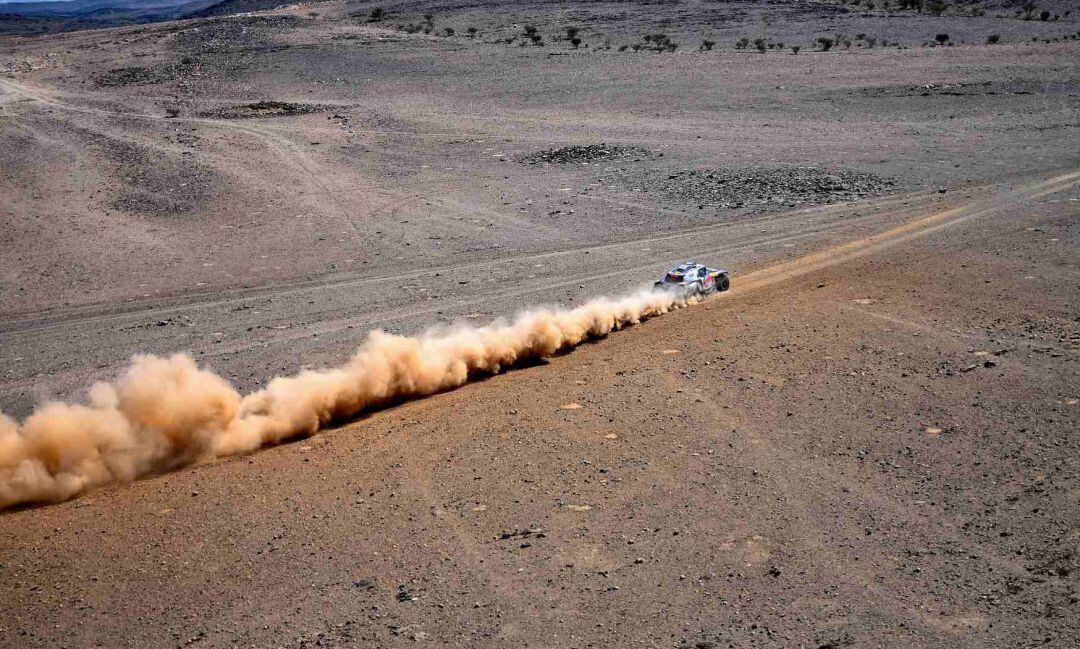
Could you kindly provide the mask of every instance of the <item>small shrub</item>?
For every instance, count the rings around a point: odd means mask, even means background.
[[[542,41],[543,39],[541,35],[537,33],[532,33],[529,37],[532,43],[537,46],[542,46]]]
[[[797,55],[800,51],[801,47],[797,45],[792,45],[791,48],[793,55]]]
[[[703,51],[708,51],[712,50],[716,43],[712,40],[702,40],[701,45],[699,49]]]
[[[826,37],[819,37],[817,40],[820,46],[822,51],[829,51],[832,47],[834,43],[833,39]]]
[[[1048,21],[1051,15],[1051,11],[1043,10],[1040,14],[1040,20],[1042,21]]]
[[[444,29],[444,33],[446,37],[451,37],[455,35],[455,29],[453,28],[448,27]]]
[[[571,41],[579,35],[580,31],[579,27],[568,27],[564,30],[566,31],[567,38],[571,40]]]
[[[642,49],[642,45],[636,43],[631,46],[634,52],[638,52]]]
[[[524,28],[524,32],[526,36],[530,37],[530,38],[537,34],[537,28],[532,25],[526,25]]]
[[[369,22],[377,22],[381,20],[385,17],[385,10],[381,7],[375,7],[370,10],[369,16]]]
[[[624,52],[628,49],[628,45],[624,45],[626,44],[622,45],[618,48],[619,53],[620,52]]]
[[[766,43],[764,39],[756,39],[754,42],[755,48],[761,53],[765,52],[766,48]]]
[[[576,36],[573,37],[569,39],[572,45],[575,49],[579,47],[582,43],[582,39]]]
[[[736,49],[744,49],[749,43],[749,39],[746,37],[742,37],[737,41],[735,45]]]
[[[866,47],[870,49],[874,48],[876,44],[876,38],[874,37],[870,37],[865,40]]]
[[[987,44],[997,44],[1000,39],[1000,34],[992,34],[987,37]]]
[[[467,33],[470,38],[475,38],[478,32],[478,28],[472,26],[468,28],[467,29]]]
[[[940,33],[935,35],[935,39],[938,43],[942,45],[946,44],[949,40],[949,35],[945,33]]]

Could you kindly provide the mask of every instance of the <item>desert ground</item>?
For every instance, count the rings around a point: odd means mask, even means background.
[[[83,401],[92,382],[117,378],[135,354],[185,352],[247,394],[284,375],[342,364],[374,328],[411,336],[450,322],[480,326],[532,307],[569,308],[640,289],[685,258],[729,269],[732,291],[428,398],[388,403],[288,443],[92,490],[60,503],[22,502],[0,513],[0,647],[309,647],[434,645],[476,647],[1074,647],[1080,631],[1080,18],[1067,2],[1043,3],[1057,19],[1024,20],[1013,4],[955,5],[941,15],[830,2],[438,2],[239,4],[251,13],[0,40],[0,411],[19,421],[50,400]]]

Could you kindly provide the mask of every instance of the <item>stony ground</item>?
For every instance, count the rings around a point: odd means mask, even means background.
[[[97,492],[67,504],[0,514],[0,635],[22,646],[390,646],[428,642],[458,646],[840,647],[845,646],[1068,646],[1077,633],[1077,343],[1077,194],[1066,174],[1077,168],[1077,16],[1025,21],[1006,6],[955,7],[941,17],[828,3],[451,3],[382,3],[389,17],[371,24],[371,3],[317,3],[250,15],[0,41],[0,408],[21,417],[47,397],[78,398],[92,380],[114,376],[134,353],[188,350],[246,390],[282,373],[341,362],[370,327],[412,332],[456,318],[478,323],[539,303],[566,305],[638,287],[688,256],[733,271],[732,295],[618,334],[566,356],[368,417],[352,426],[254,455]],[[656,32],[680,43],[675,52],[631,51]],[[536,26],[546,46],[520,46],[525,24]],[[764,26],[771,47],[759,55],[752,44]],[[583,46],[563,40],[567,26],[580,26]],[[839,41],[830,52],[812,51],[819,36]],[[922,47],[945,31],[955,46]]]

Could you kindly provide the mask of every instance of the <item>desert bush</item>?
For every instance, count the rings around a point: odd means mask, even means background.
[[[428,22],[432,22],[434,17],[433,14],[429,13],[425,13],[423,17]]]
[[[758,39],[754,40],[754,45],[756,49],[760,52],[764,52],[766,49],[766,43],[764,39]]]
[[[572,40],[578,36],[581,30],[577,27],[567,27],[565,30],[568,39]]]
[[[642,49],[642,45],[640,44],[636,44],[636,43],[632,45],[632,49],[634,52],[638,52]]]
[[[446,37],[451,37],[455,35],[455,29],[453,28],[448,27],[444,29],[444,33]]]
[[[941,15],[948,7],[947,3],[942,0],[928,0],[925,6],[927,13],[936,16]]]
[[[532,25],[524,25],[524,31],[525,35],[531,38],[537,34],[537,28]]]
[[[784,49],[784,43],[782,42],[780,42],[775,44],[775,49],[781,50]]]
[[[581,45],[582,41],[582,39],[576,36],[573,37],[569,39],[572,46],[576,49],[577,48]]]
[[[865,39],[866,47],[870,49],[874,48],[876,44],[876,38],[874,37],[869,37]]]
[[[748,44],[750,40],[746,37],[742,37],[737,41],[735,45],[736,49],[744,49]]]
[[[949,35],[945,33],[940,33],[935,35],[935,39],[939,44],[943,45],[949,41]]]
[[[1046,21],[1050,18],[1051,14],[1050,11],[1044,10],[1040,13],[1040,20],[1042,21]]]
[[[628,49],[628,45],[624,45],[626,44],[622,45],[618,48],[619,53],[620,52],[623,52],[627,50]]]
[[[822,51],[829,51],[832,47],[834,43],[833,39],[826,37],[819,37],[817,40],[820,46]]]
[[[537,46],[541,46],[543,38],[540,34],[536,33],[532,33],[529,37],[532,43]]]
[[[474,38],[475,38],[478,32],[478,28],[474,27],[475,26],[471,26],[467,28],[467,33],[469,37]]]
[[[381,7],[375,7],[370,10],[369,15],[369,22],[377,22],[382,20],[385,16],[385,10]]]
[[[987,37],[987,44],[997,44],[1000,39],[1000,34],[992,34]]]
[[[797,45],[792,45],[791,48],[793,55],[797,55],[800,51],[801,47]]]
[[[703,51],[708,51],[712,50],[715,45],[715,41],[705,39],[707,40],[702,40],[701,45],[699,49]]]

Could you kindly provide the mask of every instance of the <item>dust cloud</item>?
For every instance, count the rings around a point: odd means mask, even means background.
[[[400,400],[421,397],[463,385],[473,377],[496,373],[521,361],[549,356],[620,328],[699,301],[696,295],[645,290],[618,299],[598,298],[572,309],[537,309],[481,327],[460,325],[433,329],[413,338],[376,331],[369,333],[352,358],[343,366],[275,378],[263,389],[244,396],[220,376],[198,367],[192,358],[181,353],[168,358],[137,355],[120,379],[93,384],[85,404],[51,402],[40,406],[21,423],[0,413],[0,509],[20,504],[61,501],[95,487],[254,450],[297,437],[313,435],[332,422],[346,420],[364,410]]]

